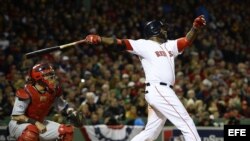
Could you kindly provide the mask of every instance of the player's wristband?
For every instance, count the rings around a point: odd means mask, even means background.
[[[35,124],[36,122],[36,120],[29,118],[28,117],[27,123]]]
[[[113,42],[114,46],[120,45],[119,46],[123,44],[121,39],[117,39],[116,37],[113,37]]]

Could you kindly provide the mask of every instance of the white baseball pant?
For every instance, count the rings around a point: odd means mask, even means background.
[[[146,86],[146,91],[149,92],[145,94],[145,98],[151,108],[149,108],[148,115],[148,120],[145,129],[132,139],[131,141],[151,141],[157,139],[165,124],[166,120],[167,119],[177,127],[182,133],[184,137],[185,141],[201,141],[194,123],[192,119],[189,115],[185,108],[173,90],[168,86],[160,85],[160,83],[150,83],[150,86]]]

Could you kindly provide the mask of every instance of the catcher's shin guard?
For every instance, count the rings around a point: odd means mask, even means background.
[[[18,137],[17,141],[39,141],[39,132],[36,126],[32,124],[31,124],[27,126],[26,129],[23,130],[22,134]]]
[[[73,126],[69,125],[67,125],[61,124],[58,129],[59,133],[59,141],[72,141],[73,139],[73,130],[74,130]]]

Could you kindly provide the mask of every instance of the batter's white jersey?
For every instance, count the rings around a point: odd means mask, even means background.
[[[146,81],[147,82],[164,82],[168,84],[173,85],[175,81],[175,65],[174,61],[175,57],[179,54],[177,46],[177,40],[169,40],[166,42],[162,44],[160,44],[154,41],[142,39],[138,40],[129,40],[130,43],[133,49],[132,51],[128,51],[139,56],[145,73]]]
[[[133,50],[127,50],[131,53],[135,54],[139,56],[144,70],[147,84],[146,89],[145,99],[149,105],[148,114],[148,120],[145,129],[133,138],[132,141],[144,141],[155,140],[159,135],[161,131],[164,126],[167,119],[173,123],[182,133],[186,141],[199,141],[201,140],[199,136],[194,123],[185,108],[181,102],[178,98],[170,85],[174,85],[175,81],[175,66],[174,59],[180,54],[178,50],[177,44],[177,40],[169,40],[162,44],[157,43],[157,42],[150,40],[139,39],[141,40],[128,40]]]

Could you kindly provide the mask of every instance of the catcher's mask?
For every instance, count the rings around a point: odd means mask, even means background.
[[[148,39],[151,37],[159,36],[157,37],[162,38],[164,38],[162,39],[167,40],[167,28],[165,24],[163,24],[163,22],[156,20],[152,20],[154,21],[150,21],[145,24],[144,29],[144,34],[147,40]]]
[[[56,81],[55,81],[56,79],[55,72],[52,66],[52,65],[45,63],[41,63],[43,64],[37,64],[33,66],[30,72],[30,77],[33,82],[33,84],[37,83],[45,88],[50,92],[54,92],[56,86],[54,85],[56,85]]]

